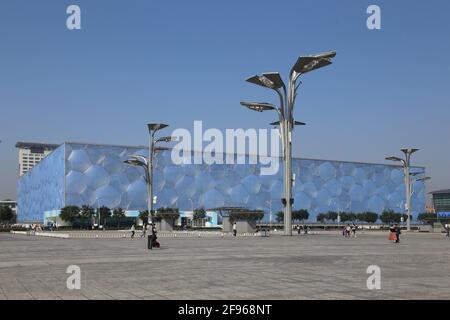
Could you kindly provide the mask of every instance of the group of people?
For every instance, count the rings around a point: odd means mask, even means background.
[[[348,226],[344,226],[342,233],[343,236],[349,238],[349,237],[353,237],[356,238],[356,234],[358,227],[357,225],[353,223],[352,225],[348,224],[346,225]]]
[[[298,225],[294,228],[296,229],[298,234],[300,235],[302,232],[302,230],[305,235],[307,235],[310,230],[310,227],[305,225]]]
[[[158,248],[160,248],[160,244],[157,240],[157,234],[156,227],[154,223],[144,223],[143,227],[142,228],[141,238],[145,237],[149,228],[150,228],[151,232],[152,233],[148,235],[148,249],[150,249],[150,251],[153,247]],[[135,225],[133,224],[130,229],[131,233],[131,238],[135,238]]]
[[[43,231],[43,227],[39,224],[32,224],[28,226],[27,230],[27,234],[30,235],[35,235],[36,232],[40,232]]]

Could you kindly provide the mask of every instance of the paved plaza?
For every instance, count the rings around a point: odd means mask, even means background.
[[[92,239],[58,239],[12,234],[0,234],[0,299],[448,299],[450,295],[450,240],[441,235],[420,233],[404,234],[400,245],[388,242],[387,233],[371,232],[360,234],[358,238],[344,238],[335,232],[314,235],[286,237],[277,234],[271,237],[213,238],[160,238],[162,248],[151,251],[146,249],[146,240],[138,238]],[[78,265],[81,270],[81,290],[67,290],[66,282],[69,275],[65,271],[69,265]],[[366,283],[369,275],[365,272],[370,264],[381,267],[381,290],[368,290]]]

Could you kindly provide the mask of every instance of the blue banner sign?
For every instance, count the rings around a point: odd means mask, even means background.
[[[439,212],[438,215],[440,218],[450,218],[450,212]]]

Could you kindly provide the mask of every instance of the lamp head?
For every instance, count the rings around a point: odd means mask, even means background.
[[[130,158],[131,156],[132,160],[135,160],[141,162],[145,164],[147,164],[148,161],[146,157],[141,155],[130,155]]]
[[[268,73],[264,73],[261,77],[269,80],[272,84],[272,89],[279,89],[283,87],[285,87],[285,85],[279,73],[277,72],[272,72]]]
[[[300,56],[292,69],[294,71],[298,74],[303,74],[332,64],[331,59],[336,56],[336,51],[332,51],[319,54],[308,56]]]
[[[241,105],[246,107],[252,110],[260,112],[271,110],[275,110],[276,108],[275,106],[269,103],[263,103],[245,102],[240,102]]]
[[[389,157],[384,158],[387,160],[394,161],[402,162],[401,161],[403,160],[401,158],[393,156]]]
[[[143,167],[147,166],[143,163],[135,159],[128,159],[130,160],[125,160],[124,163],[130,165],[135,166],[139,166]]]
[[[174,136],[166,136],[164,137],[159,138],[155,141],[158,142],[168,142],[177,141],[178,139],[178,137]]]
[[[412,154],[418,151],[419,151],[419,149],[413,148],[404,148],[400,150],[402,151],[402,152],[406,154]]]
[[[147,124],[148,129],[151,134],[152,132],[160,130],[169,126],[167,124],[157,123],[151,123]]]

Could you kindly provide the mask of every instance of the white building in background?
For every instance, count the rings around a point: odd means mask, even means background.
[[[27,172],[29,171],[43,159],[60,145],[53,144],[35,143],[25,142],[17,142],[15,147],[19,149],[19,176],[23,176]]]

